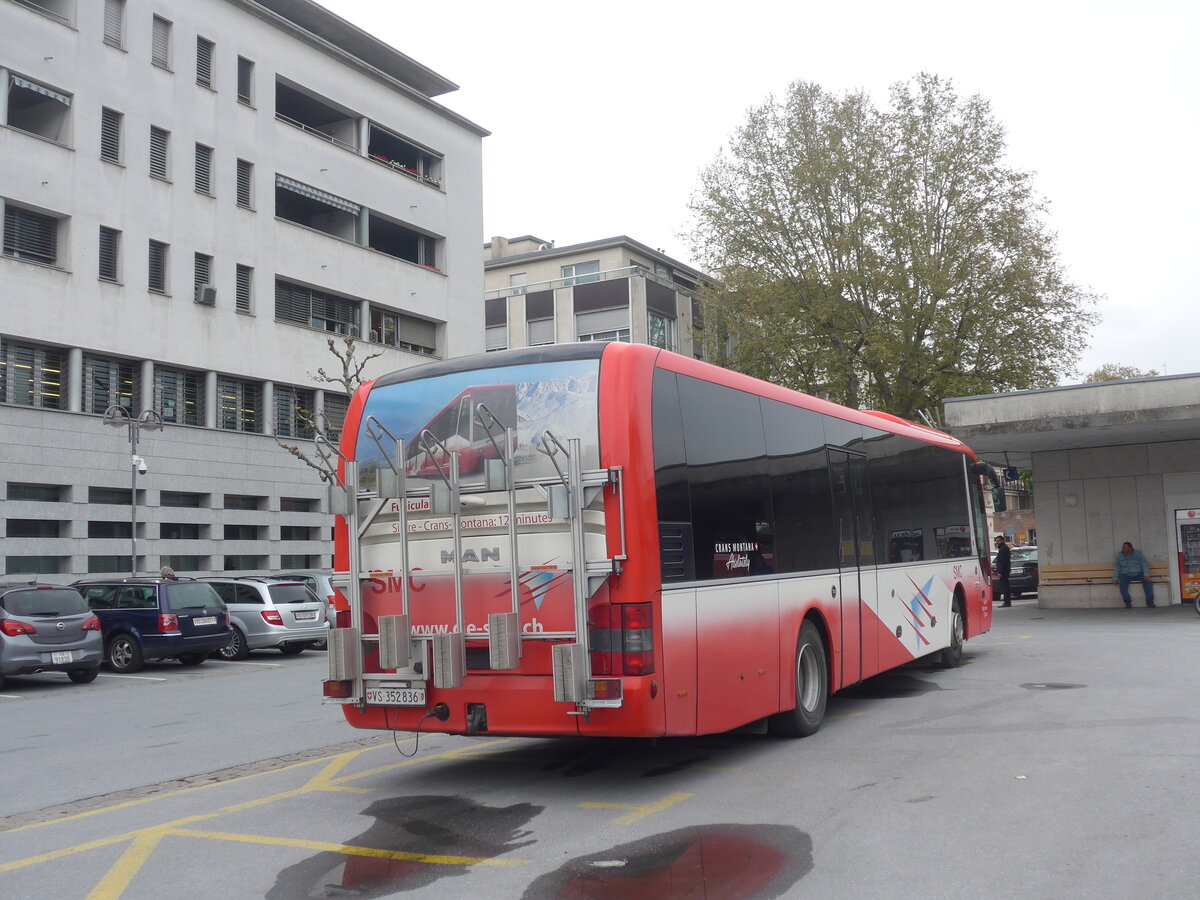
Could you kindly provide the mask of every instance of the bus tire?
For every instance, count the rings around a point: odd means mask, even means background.
[[[935,665],[940,668],[953,668],[959,666],[962,660],[965,629],[965,620],[961,596],[956,594],[953,601],[951,617],[951,632],[950,645],[939,652],[935,661]]]
[[[805,620],[801,627],[797,645],[795,664],[795,708],[771,716],[768,721],[768,732],[774,735],[788,737],[804,737],[816,733],[819,729],[824,716],[829,694],[829,681],[826,650],[817,628],[810,620]]]

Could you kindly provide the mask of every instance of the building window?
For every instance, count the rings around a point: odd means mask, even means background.
[[[198,85],[212,89],[212,69],[215,44],[211,40],[201,37],[197,37],[196,52],[196,81]]]
[[[265,528],[265,526],[251,524],[225,524],[223,528],[223,538],[226,540],[259,540],[262,532]]]
[[[138,394],[138,366],[130,360],[85,355],[83,379],[84,399],[84,412],[103,414],[110,406],[120,406],[132,413],[140,412],[137,402]]]
[[[303,570],[321,567],[319,556],[315,555],[293,554],[281,554],[280,559],[280,564],[283,569],[290,569]]]
[[[10,519],[6,520],[6,537],[11,538],[60,538],[61,522],[54,520],[32,519]]]
[[[61,485],[47,484],[8,482],[7,487],[7,499],[11,501],[58,502],[64,502],[64,494],[66,487]]]
[[[95,539],[130,539],[132,531],[132,523],[128,521],[88,521],[88,538]]]
[[[254,68],[254,62],[239,55],[237,65],[237,99],[241,102],[253,106]]]
[[[264,557],[251,555],[227,555],[223,557],[223,569],[228,572],[237,571],[252,571],[259,570],[264,568]]]
[[[70,96],[50,88],[43,84],[10,74],[6,122],[9,127],[59,143],[65,144],[69,139],[69,113],[72,100]]]
[[[164,368],[156,366],[154,372],[154,403],[166,423],[198,426],[204,425],[204,377],[202,373],[193,371]]]
[[[440,186],[442,173],[440,157],[370,122],[368,138],[368,153],[369,157],[399,173],[436,187]]]
[[[223,508],[227,509],[246,510],[260,510],[265,508],[266,498],[261,496],[226,494],[223,499]]]
[[[525,294],[527,291],[527,272],[509,274],[509,295],[515,295]]]
[[[123,556],[89,556],[87,571],[90,574],[121,573],[131,571],[131,557]]]
[[[489,351],[506,349],[508,345],[508,301],[506,297],[485,299],[485,349]]]
[[[130,489],[123,488],[89,487],[88,496],[88,504],[130,505],[131,499]]]
[[[311,327],[343,335],[359,333],[359,302],[343,298],[277,279],[275,294],[275,316],[277,320]]]
[[[149,172],[152,177],[164,180],[168,180],[168,153],[170,132],[155,126],[150,126],[150,157]]]
[[[5,574],[9,575],[24,574],[46,575],[57,574],[62,574],[68,558],[52,556],[22,556],[10,555],[6,557]]]
[[[211,177],[213,153],[213,148],[197,143],[195,147],[195,191],[211,196],[213,194]]]
[[[261,383],[225,377],[218,377],[217,389],[218,399],[218,409],[217,426],[224,430],[257,433],[261,433]]]
[[[648,314],[648,344],[657,347],[673,351],[675,350],[674,329],[675,323],[674,319],[651,310]]]
[[[165,555],[160,557],[161,565],[170,567],[176,572],[197,572],[206,568],[206,557],[197,555]]]
[[[194,253],[194,300],[199,303],[211,305],[215,296],[212,281],[212,256],[200,253]]]
[[[433,356],[436,352],[436,323],[404,314],[387,311],[373,306],[371,312],[371,328],[369,337],[371,341],[411,352]]]
[[[104,21],[104,43],[117,48],[123,48],[124,7],[126,0],[105,0]]]
[[[563,286],[570,286],[599,280],[599,260],[594,260],[586,262],[563,266],[562,270]]]
[[[120,164],[121,158],[121,139],[123,114],[108,108],[103,108],[101,124],[101,159]]]
[[[171,22],[156,15],[153,19],[152,28],[152,63],[156,66],[170,70],[170,48]]]
[[[279,503],[279,510],[285,512],[314,512],[319,511],[319,501],[309,498],[281,497]],[[11,484],[10,486],[10,497],[11,495]]]
[[[236,178],[237,183],[236,192],[236,201],[238,206],[248,209],[253,209],[252,197],[253,199],[252,186],[253,164],[238,158]]]
[[[206,495],[190,492],[162,491],[160,494],[159,505],[163,507],[190,508],[204,508]]]
[[[555,320],[551,318],[532,319],[527,322],[527,346],[535,346],[551,344],[555,343],[556,333]]]
[[[71,26],[74,9],[74,0],[15,0],[19,3],[63,25]]]
[[[283,541],[306,541],[314,539],[312,533],[314,529],[308,526],[280,525],[280,539]]]
[[[280,218],[346,241],[355,242],[361,208],[358,204],[311,186],[277,174],[275,193],[275,215]],[[372,232],[371,243],[377,249],[400,256],[400,252],[392,252],[391,237],[383,225],[378,240]],[[413,262],[417,261],[415,240],[412,236],[402,252],[410,254],[406,258]],[[376,217],[372,216],[368,226],[374,231]]]
[[[579,335],[578,341],[583,342],[618,342],[631,343],[630,329],[625,328]]]
[[[159,535],[160,539],[179,540],[197,540],[201,538],[201,526],[197,523],[176,523],[162,522],[160,526]]]
[[[275,432],[277,436],[310,439],[314,438],[315,392],[284,385],[276,385],[274,394],[275,402]]]
[[[326,392],[324,396],[324,428],[327,439],[336,444],[340,440],[342,427],[344,424],[349,405],[349,397],[342,395]]]
[[[59,220],[51,216],[25,209],[5,202],[3,254],[27,261],[56,267],[58,260],[58,236]]]
[[[149,243],[148,260],[148,289],[152,292],[165,294],[167,282],[168,245],[162,242],[151,239]]]
[[[253,290],[253,267],[237,264],[236,269],[235,302],[237,312],[248,314],[252,313]]]
[[[57,348],[12,343],[8,341],[0,341],[0,402],[51,409],[64,409],[65,405],[62,384],[65,354]],[[22,499],[12,495],[13,485],[9,484],[9,499]],[[23,499],[43,499],[38,496]]]
[[[119,253],[121,231],[100,225],[99,231],[98,254],[98,275],[101,280],[119,282]]]

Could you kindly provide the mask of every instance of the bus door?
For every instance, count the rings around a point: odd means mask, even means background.
[[[866,674],[873,674],[877,667],[874,660],[877,652],[869,625],[864,637],[864,618],[868,624],[874,617],[864,616],[863,604],[866,600],[862,565],[873,566],[874,557],[869,499],[867,492],[866,458],[860,453],[828,447],[836,524],[838,531],[838,557],[841,571],[836,601],[840,624],[835,637],[835,649],[842,661],[841,687],[861,681]]]

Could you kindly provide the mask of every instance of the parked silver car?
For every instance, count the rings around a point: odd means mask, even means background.
[[[104,650],[99,619],[89,608],[79,591],[72,587],[31,583],[0,583],[0,687],[8,676],[64,671],[74,683],[88,683],[95,680],[102,661]]]
[[[326,601],[327,609],[327,619],[331,624],[335,621],[337,609],[336,602],[338,592],[332,583],[332,570],[315,570],[300,570],[276,574],[267,577],[273,580],[282,581],[301,581],[318,595]],[[325,649],[325,643],[314,645],[314,649]]]
[[[251,650],[275,648],[287,655],[294,655],[327,639],[326,605],[324,600],[299,581],[284,582],[256,576],[204,578],[224,601],[229,611],[233,638],[228,646],[214,653],[216,657],[232,660],[244,660]]]

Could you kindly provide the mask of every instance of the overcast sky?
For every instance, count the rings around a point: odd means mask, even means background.
[[[562,245],[624,234],[690,264],[687,201],[699,185],[698,175],[745,120],[747,110],[802,79],[834,92],[863,88],[882,106],[890,85],[923,70],[951,79],[962,94],[980,93],[1009,133],[1009,165],[1035,173],[1035,188],[1050,202],[1050,220],[1069,279],[1101,295],[1101,321],[1078,367],[1085,373],[1106,362],[1169,374],[1200,372],[1200,4],[1194,0],[1014,0],[1004,5],[951,0],[844,0],[840,3],[776,0],[504,3],[452,0],[432,4],[355,0],[319,0],[327,7],[461,86],[437,100],[492,132],[484,141],[484,236],[534,234]]]

